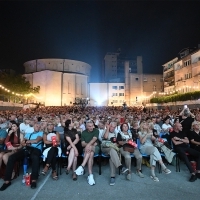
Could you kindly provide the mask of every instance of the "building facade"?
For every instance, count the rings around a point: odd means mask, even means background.
[[[94,106],[98,105],[111,106],[121,106],[125,101],[128,106],[143,105],[149,101],[151,97],[155,96],[162,92],[163,92],[163,74],[143,74],[142,56],[138,56],[136,60],[138,62],[134,65],[138,67],[133,71],[131,67],[132,66],[131,61],[124,61],[124,82],[101,83],[90,83],[90,105]],[[132,73],[136,71],[138,73]]]
[[[138,65],[137,67],[138,62],[136,58],[135,60],[133,59],[127,58],[125,55],[121,54],[120,50],[119,49],[117,53],[109,52],[105,55],[103,65],[103,69],[104,73],[103,76],[104,76],[103,80],[106,82],[116,82],[117,79],[117,82],[124,82],[125,80],[125,64],[128,60],[129,66],[129,68],[130,72],[134,73],[138,73],[137,68],[138,70]]]
[[[152,95],[156,95],[161,92],[163,92],[163,80],[162,75],[156,74],[143,74],[142,56],[137,56],[136,61],[130,60],[124,60],[119,67],[124,68],[120,76],[113,77],[112,82],[96,83],[89,83],[90,72],[91,68],[89,64],[79,61],[64,59],[40,59],[28,61],[24,63],[25,71],[24,75],[34,88],[35,87],[40,86],[40,93],[35,95],[34,98],[30,99],[30,102],[39,102],[43,103],[47,106],[56,106],[73,105],[73,103],[88,102],[92,106],[121,106],[125,102],[128,106],[141,105],[148,102]],[[122,61],[115,58],[117,63]],[[119,81],[123,79],[125,81]]]
[[[28,61],[24,63],[25,71],[24,77],[30,82],[33,87],[40,86],[40,93],[36,95],[35,100],[36,102],[40,102],[45,103],[46,106],[50,106],[52,105],[56,106],[71,105],[74,103],[76,98],[88,98],[89,93],[88,89],[88,85],[91,67],[89,64],[79,61],[64,59],[39,59],[35,60]]]
[[[177,57],[163,65],[163,69],[164,85],[164,90],[165,94],[171,94],[175,92],[180,93],[184,93],[191,92],[197,90],[199,90],[200,84],[200,51],[199,49],[195,50],[185,49],[184,50],[180,52],[180,58]]]

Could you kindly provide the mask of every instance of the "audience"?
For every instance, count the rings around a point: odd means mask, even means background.
[[[146,108],[140,107],[128,107],[128,110],[122,107],[94,107],[88,106],[84,108],[77,106],[62,106],[58,107],[51,106],[39,108],[15,111],[0,111],[0,167],[2,162],[7,163],[5,177],[5,181],[0,190],[5,190],[11,183],[12,176],[15,162],[24,158],[26,149],[31,149],[31,153],[29,157],[32,161],[31,188],[36,188],[36,183],[40,166],[39,163],[41,151],[46,152],[46,165],[41,173],[46,174],[50,166],[52,169],[52,179],[58,180],[56,169],[56,158],[61,152],[68,157],[68,164],[66,170],[67,175],[72,168],[72,179],[77,181],[77,175],[83,175],[86,164],[88,165],[88,182],[90,186],[95,184],[93,173],[93,160],[94,154],[99,154],[99,142],[111,142],[114,148],[101,145],[102,152],[110,156],[109,162],[111,171],[110,176],[110,185],[115,185],[115,172],[118,167],[122,173],[127,172],[127,179],[131,180],[131,160],[130,153],[123,150],[123,145],[130,137],[134,141],[140,140],[140,149],[135,148],[134,155],[137,161],[137,167],[136,174],[144,178],[141,167],[142,161],[141,152],[150,155],[151,177],[154,181],[159,181],[155,174],[155,166],[157,161],[159,162],[163,171],[167,174],[172,173],[166,167],[161,158],[159,151],[154,145],[155,138],[152,133],[156,136],[163,132],[163,136],[169,141],[172,139],[174,149],[178,152],[180,156],[185,162],[191,174],[190,181],[195,181],[199,176],[199,165],[200,141],[199,137],[200,127],[199,123],[200,119],[199,109],[190,109],[184,105],[184,110],[170,111],[169,108],[159,110]],[[195,157],[197,161],[197,171],[192,170],[191,165],[185,153],[187,152]],[[8,138],[11,135],[12,129],[15,133],[11,142],[13,146],[12,152],[8,152],[12,149],[5,149]],[[82,156],[82,151],[84,151],[84,156],[82,164],[76,169],[78,156]],[[52,134],[56,137],[57,146],[52,146],[51,138]],[[125,163],[126,167],[123,166],[119,158],[119,152],[125,159]],[[113,142],[113,138],[117,138],[117,143]],[[174,131],[169,133],[173,125]],[[16,123],[19,122],[19,129]],[[187,146],[190,142],[190,147]]]

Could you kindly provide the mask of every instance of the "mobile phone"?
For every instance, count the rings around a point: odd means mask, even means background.
[[[188,108],[187,107],[187,105],[184,105],[184,109]]]

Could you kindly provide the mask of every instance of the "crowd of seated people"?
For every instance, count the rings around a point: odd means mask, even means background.
[[[132,180],[131,154],[136,158],[136,174],[143,179],[145,176],[142,172],[143,154],[149,155],[150,175],[152,180],[158,182],[159,180],[155,173],[156,161],[160,164],[162,170],[166,175],[171,173],[164,163],[158,148],[155,145],[161,136],[168,144],[167,149],[170,146],[177,152],[188,168],[191,174],[189,181],[193,182],[200,177],[200,114],[199,109],[190,110],[187,106],[183,110],[171,111],[168,109],[159,110],[155,109],[144,109],[141,107],[128,107],[125,109],[122,107],[84,107],[72,106],[52,107],[40,108],[15,111],[0,111],[0,169],[3,162],[6,166],[4,177],[4,182],[0,190],[4,190],[11,185],[11,181],[15,176],[14,166],[16,161],[20,161],[27,157],[32,161],[31,188],[36,188],[36,184],[40,168],[40,162],[41,156],[45,162],[45,165],[41,172],[45,176],[51,166],[53,180],[58,180],[56,168],[57,157],[59,157],[63,154],[67,157],[68,161],[66,168],[66,174],[72,173],[72,180],[76,181],[79,175],[83,175],[87,164],[88,174],[87,181],[89,185],[94,185],[93,164],[94,155],[101,153],[101,152],[109,156],[110,174],[110,186],[115,184],[116,169],[120,170],[122,174],[126,174],[126,180]],[[132,154],[123,147],[130,139],[137,143],[138,141],[140,146],[134,148]],[[195,172],[186,153],[188,153],[196,159],[197,164]],[[77,158],[83,154],[83,160],[80,166],[77,166]],[[120,156],[124,157],[125,165],[123,165]],[[109,142],[113,145],[106,146]]]

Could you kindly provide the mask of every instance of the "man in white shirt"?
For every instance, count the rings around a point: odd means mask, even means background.
[[[33,133],[34,131],[35,120],[34,119],[30,119],[29,122],[29,127],[25,130],[25,134],[29,133]]]
[[[20,132],[23,134],[25,134],[26,129],[30,127],[29,124],[29,119],[28,118],[24,118],[23,122],[24,120],[24,122],[20,124],[19,128],[20,126]]]
[[[99,134],[99,138],[97,139],[100,139],[98,140],[102,142],[103,136],[105,132],[106,128],[105,130],[105,123],[103,121],[99,121],[98,126]]]

